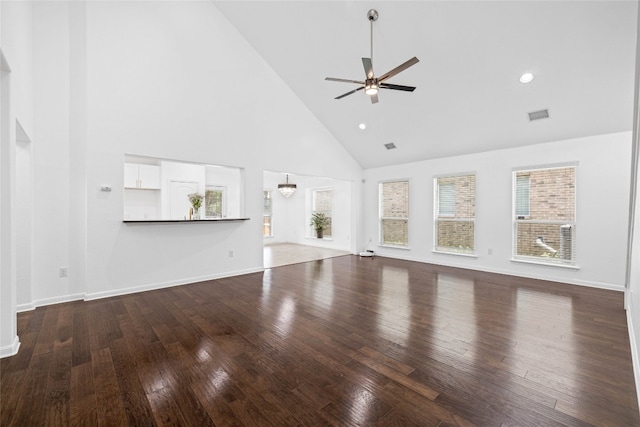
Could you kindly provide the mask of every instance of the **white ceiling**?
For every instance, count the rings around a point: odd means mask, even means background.
[[[632,129],[637,9],[636,1],[316,1],[213,1],[220,10],[301,100],[333,134],[363,167],[367,168],[614,132]],[[324,81],[326,76],[359,80],[365,78],[361,58],[370,56],[370,27],[366,15],[371,7],[379,11],[379,18],[374,24],[374,72],[379,76],[414,56],[421,61],[386,82],[418,87],[413,93],[387,90],[379,93],[380,102],[373,105],[362,90],[338,101],[335,97],[357,87],[353,84]],[[529,122],[527,112],[549,108],[550,119]],[[526,85],[519,82],[520,75],[527,71],[535,73],[534,81]],[[383,144],[394,142],[398,149],[387,151]],[[249,85],[259,85],[261,76],[257,76]],[[357,127],[364,121],[368,128],[363,131]]]

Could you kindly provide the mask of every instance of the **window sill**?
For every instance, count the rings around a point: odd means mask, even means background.
[[[389,244],[385,244],[379,243],[378,246],[381,247],[406,250],[410,250],[412,249],[408,246],[396,245]]]
[[[333,241],[333,239],[332,237],[328,237],[318,238],[315,236],[305,236],[306,239],[316,240],[329,241]]]
[[[448,251],[438,250],[432,250],[432,253],[458,256],[472,258],[478,258],[478,255],[475,253],[468,253]]]
[[[555,267],[573,270],[578,270],[581,268],[577,265],[568,264],[552,263],[529,259],[511,258],[510,261],[512,262],[538,265],[551,267]]]

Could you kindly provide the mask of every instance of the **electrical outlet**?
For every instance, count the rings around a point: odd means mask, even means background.
[[[229,250],[228,252],[228,256],[231,258],[234,257],[234,250]]]
[[[60,267],[59,270],[59,277],[63,278],[64,277],[68,277],[68,267]]]
[[[494,249],[490,248],[488,250],[488,255],[492,255],[493,254],[493,250]]]

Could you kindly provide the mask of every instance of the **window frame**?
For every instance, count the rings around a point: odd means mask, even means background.
[[[218,219],[227,217],[227,199],[226,201],[227,193],[227,186],[212,185],[210,184],[205,187],[204,207],[205,215],[204,213],[205,218],[210,219]],[[207,212],[207,191],[219,191],[221,194],[221,202],[220,217],[208,215]]]
[[[409,222],[410,218],[411,198],[411,180],[407,178],[400,178],[398,179],[394,179],[379,181],[378,186],[378,206],[379,210],[378,219],[378,246],[403,249],[410,249],[409,242],[410,244]],[[401,182],[406,182],[407,186],[407,202],[406,207],[407,217],[387,217],[383,216],[384,209],[383,202],[383,188],[384,184],[393,183],[398,183]],[[389,243],[384,242],[383,223],[386,220],[398,220],[406,222],[406,232],[407,238],[405,244]]]
[[[477,172],[475,171],[438,175],[433,177],[434,192],[433,229],[433,252],[447,254],[463,256],[477,257],[475,241],[476,205],[477,207]],[[469,250],[460,249],[456,251],[456,248],[438,245],[438,221],[441,219],[451,222],[469,222],[473,224],[473,247]],[[474,184],[473,201],[473,217],[457,217],[457,193],[455,179],[460,177],[473,177]],[[441,204],[440,199],[442,185],[439,181],[444,178],[452,179],[454,181],[450,183],[453,187],[453,213],[440,213]]]
[[[579,162],[562,163],[514,168],[512,171],[512,209],[511,213],[512,229],[512,256],[511,261],[549,266],[575,269],[579,269],[578,262],[576,238],[577,233],[578,215],[577,209],[578,205],[578,192]],[[516,178],[518,173],[527,172],[535,172],[558,169],[568,169],[573,168],[573,220],[538,220],[532,218],[531,211],[533,205],[531,202],[531,182],[529,177],[529,215],[524,218],[521,216],[516,215],[516,205],[517,201],[516,192]],[[524,255],[518,254],[518,228],[519,224],[528,224],[554,225],[571,225],[571,241],[570,245],[571,259],[565,259],[560,257],[562,244],[558,243],[557,257],[553,257],[530,255]]]
[[[320,192],[330,192],[331,208],[327,215],[327,211],[322,211],[328,216],[330,220],[330,224],[329,233],[327,233],[326,228],[323,232],[322,240],[332,240],[333,236],[333,197],[333,187],[315,187],[310,189],[310,215],[308,215],[309,218],[315,213],[319,211],[316,208],[316,194]],[[317,238],[315,229],[308,223],[308,237]]]

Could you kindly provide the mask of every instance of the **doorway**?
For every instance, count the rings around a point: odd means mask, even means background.
[[[323,259],[355,253],[354,245],[351,237],[355,228],[355,222],[353,218],[352,181],[269,171],[264,171],[263,182],[263,262],[265,268]],[[311,216],[318,211],[330,218],[329,228],[322,238],[318,238],[315,230],[310,224]],[[295,191],[287,197],[279,192],[279,184],[295,184]]]

